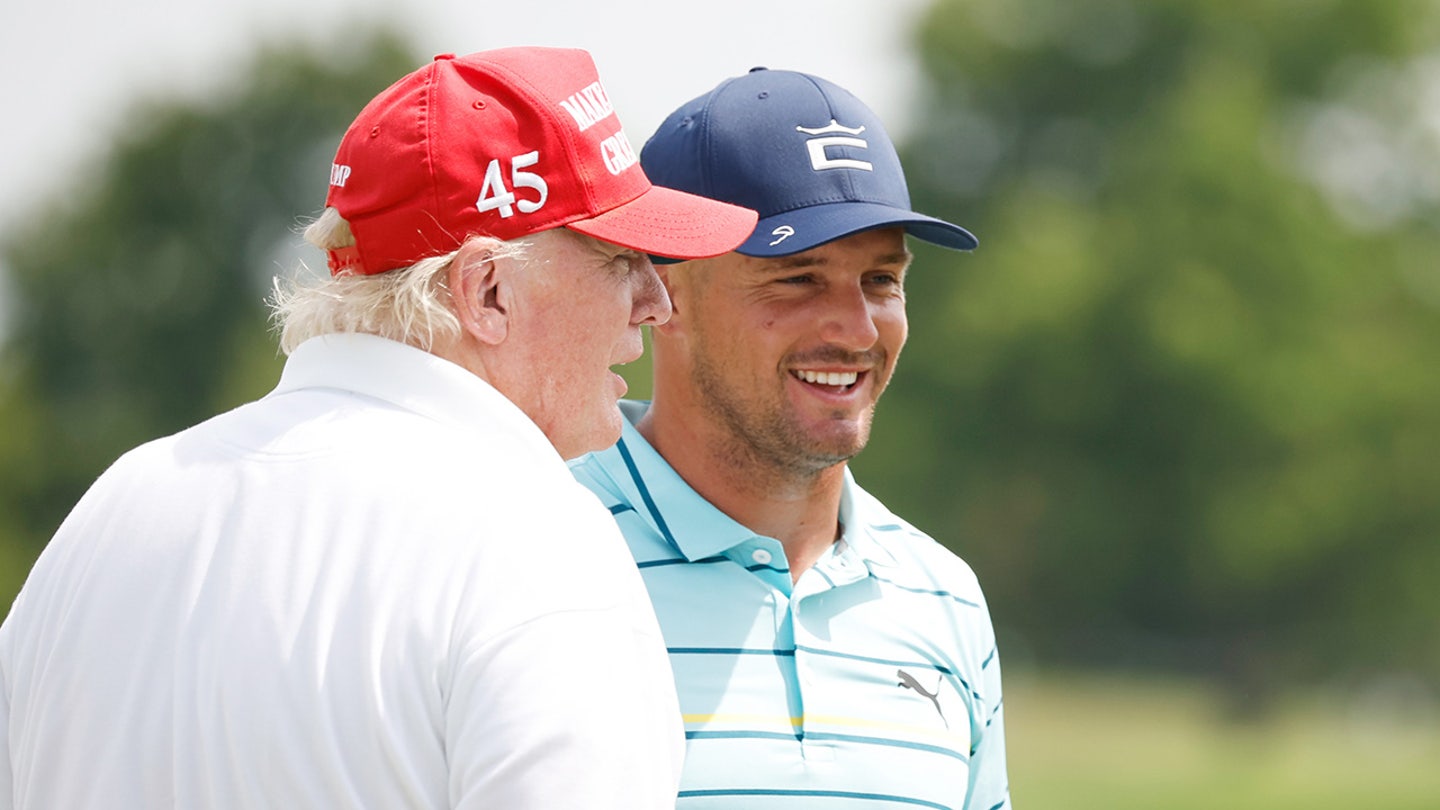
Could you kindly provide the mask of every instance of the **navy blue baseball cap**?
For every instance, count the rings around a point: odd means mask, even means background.
[[[674,110],[644,146],[640,157],[643,171],[656,184],[757,210],[760,218],[752,235],[735,249],[742,254],[761,257],[791,255],[861,231],[896,226],[922,240],[953,249],[970,250],[979,244],[963,227],[913,211],[899,156],[878,117],[854,95],[827,80],[799,72],[754,68],[747,74],[725,80],[714,89]]]

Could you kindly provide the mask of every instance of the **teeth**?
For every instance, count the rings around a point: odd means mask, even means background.
[[[855,383],[858,378],[858,372],[820,372],[805,370],[794,373],[808,383],[835,386],[847,386]]]

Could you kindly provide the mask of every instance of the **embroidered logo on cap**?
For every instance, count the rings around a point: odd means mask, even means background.
[[[873,166],[870,162],[851,158],[831,158],[826,152],[826,148],[845,146],[868,150],[868,142],[862,138],[837,135],[829,135],[829,133],[844,133],[849,136],[857,136],[865,131],[865,127],[853,128],[845,127],[832,118],[827,126],[819,128],[809,128],[797,126],[796,130],[804,134],[824,137],[815,137],[806,141],[812,168],[816,171],[847,168],[868,171],[873,171]]]
[[[595,81],[581,90],[560,101],[560,106],[568,112],[575,121],[582,132],[615,113],[613,106],[599,81]]]
[[[782,225],[772,230],[771,235],[779,237],[767,244],[772,247],[779,244],[789,237],[794,235],[795,231],[793,227],[789,225]]]
[[[476,209],[482,213],[494,210],[504,219],[515,215],[512,206],[527,214],[536,212],[544,206],[549,196],[548,185],[542,176],[525,170],[541,162],[539,150],[515,156],[510,159],[510,171],[511,182],[508,188],[503,177],[499,159],[492,159],[487,167],[476,204]],[[535,199],[518,198],[512,189],[529,189],[534,192]]]
[[[638,159],[625,133],[622,129],[600,143],[601,156],[605,166],[612,175],[617,175],[637,163]]]

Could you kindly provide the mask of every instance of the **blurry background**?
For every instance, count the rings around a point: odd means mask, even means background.
[[[0,11],[0,156],[0,603],[8,607],[33,559],[80,493],[121,451],[269,391],[281,367],[262,302],[272,277],[324,264],[300,246],[295,222],[318,211],[338,135],[366,99],[434,54],[529,43],[589,48],[637,148],[671,108],[755,64],[817,72],[855,91],[883,116],[902,147],[917,208],[974,229],[982,248],[964,256],[919,245],[909,287],[912,337],[856,472],[867,488],[971,562],[990,597],[1006,671],[1012,794],[1022,808],[1429,808],[1440,800],[1440,502],[1440,7],[1431,0],[914,0],[897,3],[729,1],[722,8],[626,1],[494,4],[428,0],[393,18],[377,3],[149,2],[142,22],[131,9],[75,0]],[[649,392],[645,361],[627,369],[633,395]]]

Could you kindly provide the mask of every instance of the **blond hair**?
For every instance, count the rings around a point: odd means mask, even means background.
[[[410,266],[371,275],[343,274],[309,282],[275,280],[269,301],[271,323],[279,335],[280,349],[287,355],[306,340],[323,334],[355,332],[372,334],[429,351],[439,342],[457,339],[462,331],[447,286],[448,271],[458,251],[423,259]],[[328,208],[303,231],[306,241],[323,250],[335,250],[356,244],[348,222],[333,208]],[[506,241],[478,235],[470,239],[493,243],[488,246],[492,258],[520,257],[530,243],[522,239]]]

